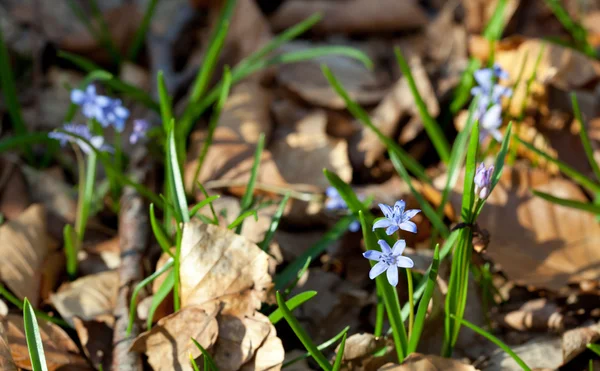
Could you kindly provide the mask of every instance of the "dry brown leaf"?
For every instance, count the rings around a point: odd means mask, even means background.
[[[528,301],[518,309],[501,315],[499,319],[500,324],[508,328],[520,331],[564,331],[565,319],[564,315],[560,313],[557,305],[545,298],[539,298]]]
[[[600,339],[600,323],[598,323],[590,326],[573,329],[568,331],[563,334],[562,342],[563,356],[563,364],[565,364],[587,349],[587,344],[594,343]]]
[[[314,185],[322,189],[328,188],[329,184],[323,174],[323,168],[327,168],[338,175],[343,180],[349,183],[352,178],[352,169],[349,162],[347,144],[345,140],[331,138],[326,134],[327,118],[326,112],[322,110],[315,110],[307,113],[304,117],[291,125],[285,125],[293,129],[283,128],[275,132],[270,150],[274,161],[280,173],[288,184]]]
[[[109,270],[116,269],[119,267],[121,261],[120,254],[119,237],[117,236],[93,245],[84,245],[84,249],[78,252],[79,264],[79,270],[82,275],[87,275],[94,274]]]
[[[369,105],[378,103],[385,95],[388,89],[387,82],[382,83],[374,72],[369,70],[360,61],[341,56],[328,56],[297,63],[278,66],[277,79],[283,87],[312,105],[334,109],[342,109],[346,106],[344,101],[332,88],[323,74],[321,68],[321,64],[326,64],[344,87],[351,98],[360,104]],[[290,49],[303,49],[309,47],[303,44]]]
[[[72,325],[74,325],[73,318],[77,317],[83,320],[92,320],[107,316],[112,317],[119,286],[119,277],[117,271],[109,271],[83,277],[72,282],[63,284],[55,294],[51,295],[50,299],[52,303],[64,319]]]
[[[82,371],[89,369],[85,360],[79,353],[78,348],[65,331],[55,324],[42,320],[38,320],[39,329],[49,371],[53,371],[59,368],[67,365],[81,367]],[[16,365],[21,368],[31,369],[31,363],[28,351],[23,323],[23,316],[10,314],[1,321],[5,328],[12,356]]]
[[[510,347],[526,364],[536,371],[557,370],[562,363],[561,344],[560,336],[544,334],[541,334],[523,344],[515,346],[511,344]],[[524,369],[515,362],[513,358],[501,349],[497,347],[491,354],[485,368],[486,371],[521,371]]]
[[[536,189],[558,197],[588,202],[578,186],[568,180],[557,178],[551,178],[545,171],[518,166],[514,168],[505,167],[500,182],[489,197],[478,220],[479,226],[489,231],[491,238],[487,253],[494,263],[505,272],[507,276],[518,284],[558,290],[571,282],[577,282],[584,279],[595,280],[600,276],[600,250],[596,248],[600,242],[600,228],[593,214],[553,204],[533,195],[530,189]],[[456,190],[451,197],[451,201],[457,210],[460,205],[463,181],[459,179]]]
[[[268,272],[269,256],[257,246],[242,236],[237,235],[233,231],[213,225],[207,225],[196,221],[184,224],[181,248],[181,265],[180,269],[182,307],[210,303],[222,302],[224,306],[222,314],[229,314],[241,316],[253,314],[267,298],[268,291],[272,285],[271,278]]]
[[[221,315],[217,317],[219,330],[218,331],[219,335],[213,349],[213,358],[219,370],[228,371],[234,371],[239,370],[241,366],[252,359],[271,331],[272,326],[268,318],[260,313],[256,312],[253,316],[248,316],[240,317],[229,315]]]
[[[113,331],[110,325],[105,322],[93,320],[89,321],[85,321],[73,316],[73,320],[77,334],[86,356],[90,359],[91,363],[96,366],[101,364],[105,370],[110,369],[112,359],[113,335]]]
[[[366,0],[332,1],[316,0],[307,2],[300,0],[289,0],[284,3],[270,19],[274,29],[280,31],[288,28],[302,21],[316,13],[323,13],[323,19],[313,27],[310,31],[322,34],[339,33],[355,33],[397,31],[412,29],[422,26],[427,22],[427,17],[423,9],[418,6],[415,1],[409,0],[402,1],[390,0]]]
[[[7,336],[6,330],[4,324],[0,321],[0,369],[7,371],[19,371],[13,359],[8,341]]]
[[[475,367],[466,364],[454,359],[445,358],[434,355],[425,355],[417,353],[410,354],[401,365],[388,364],[380,368],[379,371],[476,371]]]
[[[267,337],[252,359],[243,365],[240,370],[243,371],[279,371],[283,362],[285,357],[285,353],[281,339],[277,337],[276,329],[273,325],[269,323],[270,327],[270,331]]]
[[[384,98],[370,115],[374,125],[379,128],[382,133],[389,137],[394,136],[397,132],[399,123],[403,116],[411,116],[419,119],[420,116],[406,78],[401,77],[390,89]],[[424,100],[431,115],[435,118],[439,113],[439,107],[437,98],[424,68],[419,59],[414,59],[411,63],[411,70],[421,96]],[[362,132],[362,137],[357,147],[358,151],[364,155],[364,166],[370,167],[385,153],[386,148],[374,132],[364,126]],[[411,133],[404,133],[401,137],[401,143],[405,143],[413,139],[419,133],[413,132]],[[419,125],[419,132],[423,129],[421,122]]]
[[[30,200],[24,176],[20,167],[15,163],[7,159],[0,159],[0,213],[2,213],[6,219],[15,219],[30,205]]]
[[[145,352],[148,357],[148,361],[155,371],[169,371],[174,370],[193,371],[189,357],[198,358],[201,352],[191,340],[193,338],[207,350],[216,342],[219,329],[216,318],[219,309],[218,306],[188,306],[175,313],[163,318],[150,330],[139,335],[131,346],[131,351]]]
[[[64,250],[59,250],[57,251],[53,251],[48,254],[42,265],[42,269],[40,289],[40,300],[46,303],[50,296],[55,290],[64,274],[65,270],[65,257]]]
[[[7,222],[0,227],[0,245],[2,260],[0,267],[0,278],[16,296],[23,300],[26,296],[35,307],[38,303],[40,292],[41,267],[48,253],[48,243],[46,233],[46,216],[43,206],[34,203],[16,219]]]

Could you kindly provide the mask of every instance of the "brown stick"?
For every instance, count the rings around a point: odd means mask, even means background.
[[[113,340],[113,347],[112,370],[135,371],[142,371],[142,365],[140,354],[129,351],[130,346],[140,331],[139,323],[134,322],[131,334],[127,336],[127,331],[129,311],[129,304],[132,292],[136,284],[143,279],[143,270],[142,259],[148,245],[149,233],[149,223],[147,209],[141,196],[132,187],[126,187],[121,198],[121,211],[119,217],[119,233],[121,256],[121,264],[119,270],[120,284],[116,306],[114,311],[115,321]]]

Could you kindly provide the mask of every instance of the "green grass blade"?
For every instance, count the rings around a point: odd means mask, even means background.
[[[314,47],[304,50],[295,51],[282,54],[273,57],[261,63],[257,63],[253,68],[263,68],[275,65],[293,63],[314,59],[327,56],[344,56],[361,62],[366,68],[371,69],[373,68],[373,63],[365,53],[357,49],[344,46],[322,46],[320,47]]]
[[[290,311],[292,311],[318,294],[316,291],[305,291],[293,297],[286,301],[286,305],[287,305]],[[283,318],[283,314],[282,309],[278,308],[269,315],[269,321],[274,325],[278,323]]]
[[[508,0],[498,0],[496,7],[483,32],[483,36],[488,40],[492,41],[496,41],[501,39],[504,30],[505,24],[505,15],[504,15],[506,7]]]
[[[348,332],[350,328],[349,325],[339,333],[332,338],[317,346],[318,350],[322,350],[326,349],[334,344]],[[308,352],[304,354],[286,362],[282,364],[282,369],[292,365],[297,362],[310,357],[310,353]]]
[[[589,163],[595,175],[597,180],[600,180],[600,168],[594,157],[593,151],[590,139],[587,132],[585,124],[583,120],[582,116],[577,99],[576,95],[573,91],[571,94],[571,99],[575,117],[579,123],[580,127],[579,133],[580,132],[581,141]]]
[[[200,371],[199,367],[196,362],[191,353],[189,355],[190,362],[194,370],[195,371]]]
[[[201,209],[205,206],[220,198],[220,195],[213,195],[198,203],[191,209],[189,213],[190,219],[194,217],[200,209]]]
[[[279,225],[282,216],[285,210],[285,206],[286,206],[290,196],[290,192],[287,192],[280,203],[275,213],[272,218],[269,228],[266,233],[265,236],[259,245],[262,250],[268,252],[270,243]]]
[[[552,203],[568,207],[585,211],[592,213],[596,215],[600,215],[600,206],[593,203],[567,199],[556,197],[546,193],[534,190],[531,190],[533,194]]]
[[[591,344],[587,344],[587,348],[588,348],[598,355],[600,356],[600,345],[589,343]]]
[[[498,346],[512,358],[523,370],[528,371],[532,371],[519,356],[515,353],[503,342],[498,338],[494,336],[488,332],[472,323],[466,320],[452,316],[456,320],[466,327],[474,331],[492,342]]]
[[[47,133],[36,132],[36,133],[25,134],[12,137],[5,138],[0,141],[0,153],[15,149],[20,148],[28,149],[30,145],[38,143],[46,143],[51,144],[55,140],[50,138],[49,138]]]
[[[63,230],[64,247],[66,260],[66,267],[67,273],[70,279],[75,279],[77,274],[77,268],[78,264],[76,242],[77,238],[75,232],[71,224],[66,224]]]
[[[191,338],[192,341],[201,352],[204,358],[205,365],[208,365],[208,369],[215,371],[218,371],[218,366],[217,368],[216,364],[211,356],[205,348],[193,338]],[[208,371],[206,367],[204,371]]]
[[[201,171],[205,159],[214,136],[214,133],[219,122],[220,115],[223,108],[229,95],[231,84],[232,83],[230,70],[226,66],[223,76],[222,83],[222,87],[218,101],[214,108],[210,118],[206,138],[200,152],[193,178],[196,182]]]
[[[471,58],[467,67],[463,73],[457,88],[455,89],[454,98],[450,105],[450,109],[453,114],[456,114],[467,102],[471,96],[471,89],[475,83],[474,76],[474,72],[481,68],[481,63],[478,59]]]
[[[1,29],[0,29],[0,85],[1,86],[5,104],[9,114],[14,132],[19,136],[27,134],[28,130],[23,119],[16,89],[14,76],[12,70],[10,62],[10,58]],[[29,160],[33,160],[33,153],[30,148],[26,148],[26,153]]]
[[[245,219],[253,215],[256,222],[258,219],[257,211],[255,210],[247,210],[239,215],[232,223],[228,225],[227,229],[232,229],[238,227],[239,230],[236,230],[236,233],[240,234],[242,224]]]
[[[477,122],[472,128],[466,160],[465,167],[464,183],[461,213],[463,221],[469,223],[472,221],[472,211],[475,200],[474,187],[474,178],[477,166],[477,156],[479,144],[479,127]]]
[[[172,120],[167,135],[167,141],[166,145],[167,149],[167,155],[170,172],[168,178],[170,186],[170,190],[172,190],[172,204],[175,205],[175,212],[178,222],[189,222],[189,215],[181,170],[180,169],[180,165],[178,159],[178,154],[175,140],[174,129],[174,120]]]
[[[156,293],[153,295],[150,308],[148,313],[147,324],[147,330],[151,330],[154,314],[159,306],[173,289],[175,282],[175,273],[172,269],[168,274]]]
[[[99,26],[99,43],[104,45],[111,55],[116,65],[120,66],[121,61],[122,57],[115,44],[113,40],[107,24],[97,4],[96,0],[88,0],[92,11],[93,16],[96,20]]]
[[[327,359],[310,338],[306,331],[305,331],[286,305],[280,293],[276,292],[277,303],[282,312],[284,318],[307,350],[323,370],[330,371],[333,369]]]
[[[337,352],[335,360],[333,366],[332,371],[338,371],[340,370],[342,366],[342,362],[345,348],[345,345],[347,337],[347,332],[343,335],[342,339],[338,352]]]
[[[376,317],[373,335],[377,337],[382,336],[385,316],[385,305],[383,301],[383,296],[382,296],[380,288],[377,287],[376,290],[377,297],[376,310]],[[409,304],[411,303],[406,303]]]
[[[212,203],[209,203],[209,207],[213,216],[213,220],[211,224],[219,225],[219,220],[214,207]],[[203,194],[205,198],[209,198],[209,195],[205,188],[201,183],[197,182],[197,184]]]
[[[449,237],[450,231],[436,211],[413,186],[410,176],[396,153],[389,151],[390,158],[395,169],[400,176],[408,185],[413,195],[421,207],[425,215],[430,221],[435,229],[445,238]]]
[[[31,305],[27,298],[25,298],[23,306],[24,327],[27,345],[33,371],[48,371],[47,367],[45,355],[37,321],[35,314]]]
[[[531,93],[532,86],[535,81],[537,76],[537,72],[546,48],[546,44],[543,43],[536,58],[536,59],[532,73],[527,81],[526,88],[525,96],[522,102],[519,117],[519,122],[523,121],[528,100]]]
[[[304,266],[298,271],[294,280],[290,285],[288,285],[284,291],[284,295],[287,299],[287,297],[294,288],[295,288],[302,277],[305,274],[309,267],[311,262],[312,262],[312,258],[308,257],[305,262]]]
[[[129,319],[128,326],[126,332],[128,336],[130,335],[132,330],[135,317],[136,310],[137,300],[139,293],[144,287],[152,282],[161,275],[166,272],[173,267],[174,262],[171,257],[162,267],[136,285],[131,296],[129,310]]]
[[[46,321],[51,322],[60,326],[64,328],[72,328],[72,326],[65,321],[59,318],[51,316],[42,311],[34,310],[34,312],[38,318],[44,319]],[[23,310],[23,302],[4,287],[4,286],[0,285],[0,295],[9,302],[21,310]]]
[[[264,147],[265,137],[264,133],[261,133],[258,140],[254,156],[253,166],[252,167],[250,177],[244,194],[240,202],[241,211],[240,213],[241,215],[247,212],[252,205],[253,201],[253,196],[260,165],[262,154]],[[237,227],[236,233],[240,234],[243,224],[240,223]]]
[[[160,111],[163,127],[166,133],[173,118],[172,107],[172,102],[167,90],[163,71],[159,71],[157,74],[157,85],[159,96],[159,101]]]
[[[387,312],[388,319],[391,327],[395,347],[399,363],[403,361],[406,355],[407,345],[406,331],[401,316],[401,310],[398,299],[396,288],[390,285],[387,281],[385,275],[379,275],[376,279],[376,283],[383,297]],[[367,223],[363,212],[359,210],[359,218],[363,233],[365,246],[367,250],[374,250],[381,251],[375,235],[371,229],[371,225]],[[375,263],[371,260],[368,260],[372,267]]]
[[[151,226],[153,233],[162,251],[166,253],[172,257],[173,255],[170,249],[173,245],[169,238],[156,218],[155,214],[154,205],[155,204],[151,203],[149,209],[150,218]]]
[[[106,85],[115,91],[120,92],[137,101],[156,112],[160,112],[160,106],[148,93],[115,77],[105,81]],[[70,62],[87,73],[99,70],[109,73],[93,62],[85,58],[78,55],[62,51],[59,51],[57,56]]]
[[[565,29],[570,33],[573,38],[578,49],[587,55],[593,58],[597,57],[595,50],[588,42],[587,33],[586,29],[578,22],[571,17],[568,12],[558,0],[545,0],[545,2]]]
[[[512,121],[508,126],[505,135],[499,152],[496,158],[494,169],[492,176],[492,182],[490,192],[491,193],[500,180],[505,163],[506,157],[510,144],[511,135],[512,127]],[[483,201],[479,206],[479,208],[475,214],[478,215],[483,205]]]
[[[95,185],[97,162],[97,158],[96,153],[92,152],[87,155],[87,161],[85,169],[85,178],[83,186],[83,191],[80,197],[83,201],[78,204],[81,206],[78,210],[77,220],[75,224],[76,228],[75,232],[79,241],[83,241],[88,220],[90,213],[91,204],[93,199],[93,194],[95,189]]]
[[[517,137],[516,140],[528,149],[549,162],[556,164],[561,171],[570,178],[577,183],[591,191],[593,193],[600,193],[600,186],[592,181],[587,177],[562,161],[555,159],[548,154],[537,148],[531,144],[522,140]]]
[[[136,31],[134,36],[133,41],[127,53],[127,59],[131,61],[135,61],[144,43],[145,37],[155,10],[159,0],[150,0],[147,6],[142,22]]]
[[[427,309],[435,288],[437,278],[440,259],[439,250],[439,245],[437,245],[434,252],[433,261],[426,276],[427,278],[427,284],[422,298],[419,304],[412,332],[408,343],[407,354],[410,354],[416,352],[424,326],[427,312]]]
[[[389,151],[395,152],[408,169],[415,174],[417,178],[431,185],[431,180],[426,174],[424,168],[396,143],[391,139],[384,135],[372,122],[367,112],[363,109],[351,99],[347,92],[341,84],[335,77],[327,66],[323,65],[322,70],[329,83],[340,97],[345,101],[348,110],[352,115],[375,133],[381,142],[382,141]]]
[[[436,121],[429,113],[425,102],[419,92],[410,68],[399,47],[395,47],[394,49],[398,65],[402,73],[407,80],[408,84],[422,120],[424,128],[435,148],[440,158],[445,164],[449,164],[450,154],[450,146],[442,130]]]

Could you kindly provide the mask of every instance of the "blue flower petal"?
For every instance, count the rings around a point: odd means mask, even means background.
[[[380,261],[372,267],[369,273],[369,275],[370,279],[374,279],[381,274],[388,268],[388,264],[382,261]]]
[[[379,244],[382,250],[383,254],[391,254],[392,252],[391,248],[390,247],[386,241],[382,239],[380,239],[379,241],[378,239],[378,244]]]
[[[382,253],[378,251],[374,250],[369,250],[365,252],[364,251],[363,256],[366,258],[370,260],[379,261],[381,258]]]
[[[414,266],[414,262],[409,258],[404,256],[400,256],[396,258],[396,260],[397,266],[403,268],[413,268]]]
[[[373,226],[373,231],[378,228],[386,228],[394,224],[391,220],[386,218],[383,218],[376,221]]]
[[[403,220],[407,220],[406,221],[411,219],[418,214],[421,210],[419,209],[410,209],[412,210],[407,210],[403,215]]]
[[[399,225],[400,229],[410,232],[415,233],[417,233],[417,227],[415,223],[411,221],[405,221]]]
[[[406,246],[406,244],[405,240],[399,240],[394,244],[392,252],[393,257],[394,256],[400,256],[404,250]]]
[[[389,206],[381,203],[379,204],[378,204],[382,212],[386,218],[390,218],[393,216],[394,212],[392,208],[392,207]]]
[[[387,269],[387,277],[388,281],[392,286],[396,287],[398,283],[398,268],[395,266],[389,266]]]
[[[399,228],[399,226],[395,224],[392,225],[391,225],[386,229],[386,233],[388,236],[391,235],[396,232]]]

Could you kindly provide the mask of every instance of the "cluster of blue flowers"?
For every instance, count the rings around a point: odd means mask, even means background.
[[[348,208],[348,206],[335,187],[328,187],[326,190],[327,201],[326,199],[325,206],[326,210],[333,211],[346,211]],[[355,220],[350,224],[348,229],[352,232],[357,232],[360,228],[360,222],[357,220]]]
[[[382,239],[378,241],[382,251],[370,250],[366,251],[363,255],[366,259],[378,261],[371,269],[368,276],[372,279],[374,279],[385,271],[389,283],[395,287],[398,283],[398,268],[412,268],[415,264],[410,258],[401,256],[406,246],[405,240],[399,239],[391,248],[385,240]],[[413,233],[417,232],[416,224],[410,220],[421,211],[419,209],[405,210],[405,202],[402,200],[396,202],[393,207],[383,204],[378,204],[383,213],[384,217],[375,222],[373,226],[373,230],[380,228],[386,228],[386,234],[391,235],[400,229]]]
[[[104,128],[111,126],[119,133],[124,130],[126,121],[130,115],[129,110],[123,106],[120,99],[113,99],[109,97],[97,94],[95,85],[90,85],[84,90],[75,89],[71,93],[71,101],[81,107],[82,114],[88,119],[97,121]],[[100,151],[113,151],[112,147],[106,144],[103,136],[93,134],[87,125],[72,123],[67,123],[62,126],[62,131],[49,133],[49,137],[59,140],[62,147],[68,142],[76,143],[86,154],[91,153],[93,149],[85,141],[67,134],[69,133],[74,134],[86,140],[96,149]],[[144,120],[134,120],[134,124],[133,131],[129,138],[130,144],[135,144],[144,138],[149,126],[148,122]]]
[[[504,80],[508,79],[508,73],[502,69],[499,65],[496,64],[491,68],[480,69],[474,73],[474,78],[479,85],[471,89],[471,94],[479,98],[477,110],[477,117],[480,123],[480,141],[489,135],[498,141],[502,141],[502,133],[498,130],[502,123],[502,108],[501,101],[502,97],[510,97],[512,94],[512,89],[497,84],[498,80],[502,79]]]

